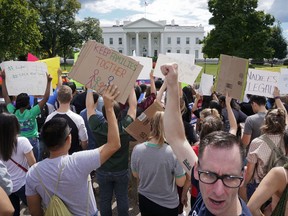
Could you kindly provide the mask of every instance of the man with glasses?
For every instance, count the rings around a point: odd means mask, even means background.
[[[179,103],[178,82],[178,66],[174,63],[161,66],[162,73],[166,76],[167,86],[167,100],[164,117],[164,130],[167,141],[171,146],[179,161],[187,171],[191,173],[192,167],[195,166],[194,173],[195,178],[199,181],[200,192],[195,204],[189,215],[196,216],[208,215],[231,216],[237,215],[246,216],[251,215],[245,203],[239,198],[238,193],[239,188],[244,180],[245,172],[243,161],[245,156],[245,152],[243,147],[235,135],[220,131],[214,132],[203,138],[200,142],[198,163],[192,148],[188,148],[189,144],[185,137],[185,133],[181,119],[181,115]]]

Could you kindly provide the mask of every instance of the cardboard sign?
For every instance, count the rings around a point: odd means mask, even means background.
[[[76,63],[74,64],[68,77],[73,79],[88,87],[89,88],[94,89],[97,93],[102,94],[108,85],[112,82],[118,86],[118,90],[120,91],[120,95],[115,99],[124,105],[134,85],[137,78],[142,70],[143,66],[133,59],[124,55],[101,44],[91,40],[86,43],[82,48]]]
[[[173,57],[161,54],[159,54],[158,57],[156,65],[154,71],[154,75],[155,77],[159,77],[164,79],[164,77],[161,71],[160,67],[165,64],[170,63],[177,63],[178,65],[178,78],[179,82],[185,83],[188,84],[193,85],[195,81],[202,69],[202,67],[195,65],[194,66],[194,62],[189,63],[178,59],[173,58]]]
[[[246,82],[246,78],[248,69],[249,62],[247,59],[231,56],[221,54],[220,56],[220,60],[219,67],[216,80],[216,91],[220,93],[225,95],[227,91],[231,97],[238,100],[242,101],[244,95],[244,91]]]
[[[164,111],[164,110],[160,103],[156,101],[151,105],[132,123],[126,128],[125,129],[127,133],[128,133],[139,142],[143,142],[147,141],[149,133],[150,133],[150,122],[152,118],[157,111]]]
[[[286,68],[281,68],[280,75],[278,83],[278,87],[280,91],[280,93],[281,95],[286,94],[288,94],[288,69]]]
[[[210,96],[211,94],[211,90],[213,86],[213,75],[209,75],[209,74],[202,73],[201,78],[199,90],[200,94],[203,95]]]
[[[152,67],[152,58],[147,57],[133,56],[129,56],[136,61],[137,61],[142,65],[143,65],[142,71],[141,72],[138,78],[136,79],[139,80],[148,80],[146,79],[150,80],[150,74]]]
[[[0,66],[3,69],[5,69],[7,90],[9,95],[17,95],[21,93],[26,93],[30,95],[44,95],[46,89],[47,83],[47,75],[48,71],[46,63],[41,62],[37,62],[15,61],[9,61],[5,62],[2,62]]]
[[[60,57],[53,57],[55,58],[51,58],[40,60],[39,61],[39,62],[43,62],[47,64],[48,72],[51,76],[53,78],[52,81],[52,87],[55,88],[56,88],[56,86],[58,82],[58,76],[57,72],[60,67]]]
[[[279,85],[277,84],[279,79],[280,73],[254,69],[249,69],[247,77],[246,94],[249,94],[263,96],[273,98],[273,95],[274,87]]]
[[[166,53],[166,55],[172,57],[172,58],[180,61],[185,62],[191,65],[194,65],[195,61],[195,56],[191,54],[187,54],[173,53]]]

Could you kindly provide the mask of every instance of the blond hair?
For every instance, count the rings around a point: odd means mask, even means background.
[[[154,139],[156,140],[158,144],[163,144],[165,140],[164,131],[163,119],[164,113],[163,111],[157,111],[152,118],[150,122],[151,130],[148,137],[148,140]]]

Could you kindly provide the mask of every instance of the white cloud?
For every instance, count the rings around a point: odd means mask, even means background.
[[[99,0],[95,1],[89,0],[82,0],[82,11],[87,10],[95,14],[95,17],[100,16],[104,18],[99,20],[102,27],[115,24],[116,19],[122,22],[127,20],[134,21],[143,17],[154,21],[163,20],[167,20],[168,25],[174,19],[176,24],[183,25],[198,26],[201,24],[204,28],[206,32],[211,30],[214,27],[209,25],[209,19],[212,15],[208,10],[208,0],[177,0],[179,1],[171,0],[147,0],[148,4],[146,8],[146,16],[145,14],[144,0]],[[287,11],[285,11],[286,7],[286,0],[259,0],[257,10],[263,10],[272,14],[278,19],[288,21]],[[123,11],[127,10],[135,13],[132,15],[123,15],[121,16],[114,11],[119,9]],[[109,20],[107,17],[109,13]]]

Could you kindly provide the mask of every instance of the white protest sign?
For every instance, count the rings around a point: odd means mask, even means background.
[[[185,62],[189,64],[194,65],[195,60],[195,56],[191,54],[187,54],[173,53],[167,53],[165,54],[177,60],[179,60]]]
[[[5,69],[7,90],[9,95],[17,95],[21,93],[26,93],[29,95],[44,95],[46,89],[47,83],[47,77],[48,69],[46,63],[42,62],[37,62],[15,61],[9,61],[3,62],[0,65],[2,69]]]
[[[274,88],[275,86],[279,86],[277,85],[279,79],[280,73],[276,72],[264,71],[266,70],[249,69],[248,71],[246,89],[246,94],[249,94],[263,96],[271,98],[273,98],[273,94]]]
[[[152,58],[146,57],[135,56],[131,56],[129,57],[137,61],[142,65],[143,65],[142,71],[140,73],[137,79],[140,80],[145,80],[150,79],[150,74],[152,67]]]
[[[188,84],[193,85],[197,77],[201,71],[202,69],[202,67],[195,65],[191,61],[191,64],[188,64],[188,63],[171,57],[163,54],[159,54],[158,57],[156,65],[154,71],[154,75],[155,77],[159,77],[164,79],[164,77],[161,71],[160,67],[165,64],[170,63],[177,63],[178,65],[178,78],[179,82],[185,83]]]
[[[281,68],[280,75],[278,83],[278,87],[280,91],[281,96],[283,94],[288,94],[288,69],[286,68]]]
[[[211,91],[213,84],[213,75],[202,73],[201,78],[200,84],[199,91],[202,95],[210,96],[211,95]]]

